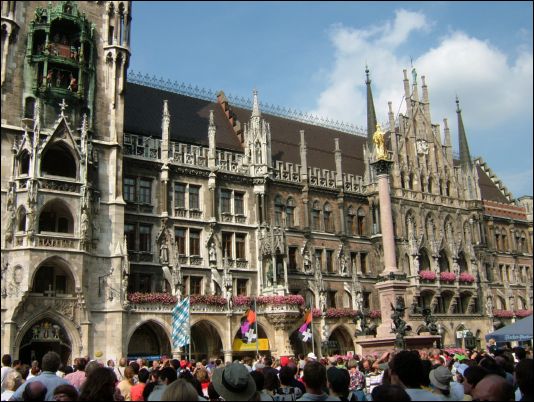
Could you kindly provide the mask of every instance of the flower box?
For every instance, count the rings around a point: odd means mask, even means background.
[[[434,281],[436,278],[436,273],[432,271],[428,270],[422,270],[424,271],[419,271],[419,275],[420,279],[430,281]]]
[[[499,318],[513,318],[514,316],[514,312],[509,310],[494,310],[493,312],[493,316]]]
[[[524,309],[520,310],[517,310],[514,312],[516,317],[519,318],[523,318],[532,315],[532,309]]]
[[[440,281],[445,282],[454,282],[456,279],[456,274],[451,272],[441,272],[440,275]]]
[[[274,296],[260,296],[256,298],[256,305],[304,305],[305,302],[303,297],[300,295],[293,295],[281,296],[278,295]],[[250,306],[253,302],[254,297],[248,296],[233,296],[232,301],[234,306]]]
[[[459,277],[459,279],[461,282],[472,283],[475,281],[475,277],[472,275],[466,272],[462,272]]]
[[[381,311],[379,310],[373,310],[369,312],[369,318],[373,319],[377,318],[381,318]]]
[[[357,311],[352,309],[346,308],[328,308],[325,314],[326,318],[336,318],[351,317],[355,317],[357,313]]]
[[[312,310],[312,314],[313,318],[320,318],[322,316],[322,312],[321,309],[317,308],[313,308]]]
[[[128,293],[127,298],[130,303],[137,304],[176,304],[177,300],[176,296],[172,296],[171,294],[167,293],[147,293],[136,292],[132,293]]]
[[[227,305],[227,299],[221,296],[213,295],[192,295],[194,296],[190,296],[190,304],[201,304],[219,306],[223,306]]]

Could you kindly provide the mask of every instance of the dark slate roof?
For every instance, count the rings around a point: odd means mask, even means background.
[[[161,128],[163,100],[167,99],[171,117],[170,130],[172,140],[208,146],[209,109],[213,109],[217,129],[216,134],[217,147],[234,151],[243,152],[241,144],[221,106],[217,103],[135,84],[128,82],[125,94],[125,117],[124,132],[161,138]],[[339,138],[340,148],[342,152],[342,172],[363,176],[365,167],[363,160],[363,147],[367,138],[263,113],[262,117],[270,124],[272,141],[272,156],[274,160],[300,164],[299,144],[300,140],[300,130],[305,130],[305,136],[308,152],[308,166],[331,170],[335,171],[334,146],[334,138]],[[230,105],[230,108],[242,125],[249,121],[252,111]]]
[[[227,118],[220,105],[217,103],[160,90],[128,82],[125,92],[125,116],[124,131],[128,133],[161,138],[163,105],[163,100],[168,100],[169,112],[171,116],[170,128],[171,140],[208,146],[209,111],[214,109],[214,117],[216,128],[216,139],[218,148],[242,152],[242,147]]]
[[[509,204],[510,202],[487,175],[480,165],[476,165],[479,181],[479,185],[482,199],[485,200],[494,201],[502,203]]]

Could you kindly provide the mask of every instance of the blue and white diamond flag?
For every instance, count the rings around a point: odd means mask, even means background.
[[[182,347],[190,343],[189,321],[190,321],[190,301],[189,297],[177,302],[173,309],[172,316],[172,339],[174,348]]]

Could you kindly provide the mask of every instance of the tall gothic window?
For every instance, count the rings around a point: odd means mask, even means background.
[[[282,199],[278,194],[275,198],[274,207],[274,222],[275,226],[282,226],[282,214],[284,205]]]
[[[289,227],[294,227],[295,225],[294,215],[295,205],[295,201],[290,196],[287,200],[286,209],[286,226]]]
[[[357,212],[357,232],[359,236],[365,235],[365,212],[363,208],[359,208]]]
[[[312,229],[315,230],[319,231],[320,229],[320,215],[321,211],[319,202],[315,201],[313,204],[312,211]]]
[[[356,212],[352,206],[352,205],[348,207],[347,216],[347,230],[348,234],[354,235],[358,234],[357,233]]]
[[[331,207],[329,203],[325,203],[324,206],[323,212],[324,226],[324,230],[327,232],[332,232],[334,231],[331,214],[332,216],[332,211]]]

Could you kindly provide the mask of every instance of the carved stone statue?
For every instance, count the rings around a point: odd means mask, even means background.
[[[165,239],[164,239],[160,247],[160,263],[164,265],[168,265],[169,263],[169,256],[168,247]]]
[[[303,256],[303,258],[304,272],[308,273],[312,271],[312,268],[310,254],[308,250],[305,250]]]
[[[435,317],[432,316],[432,310],[429,308],[424,308],[422,311],[423,319],[425,323],[425,326],[428,332],[432,335],[437,335],[438,333],[438,326],[437,326]]]
[[[394,327],[391,332],[401,336],[402,338],[412,328],[408,325],[406,325],[406,321],[403,320],[405,310],[406,310],[402,297],[397,297],[396,305],[390,304],[393,311],[391,318],[393,322]]]
[[[369,317],[369,313],[366,309],[366,311],[358,311],[355,317],[355,322],[360,321],[360,327],[362,328],[356,331],[355,336],[359,336],[376,335],[377,323],[371,322]]]
[[[2,258],[1,267],[1,295],[3,298],[7,297],[7,281],[8,277],[7,276],[7,272],[9,268],[9,263],[4,259],[6,258]]]
[[[356,291],[355,302],[355,306],[357,311],[362,311],[363,305],[363,297],[361,292],[359,290],[357,293]]]
[[[373,141],[375,145],[376,155],[376,159],[379,160],[387,160],[388,158],[387,149],[386,151],[385,144],[384,133],[381,128],[380,124],[377,124],[375,133],[373,135]]]
[[[272,262],[270,259],[267,265],[266,279],[268,288],[269,287],[273,285],[273,279],[274,279]]]
[[[493,302],[491,297],[487,297],[486,304],[486,313],[488,316],[493,314]]]
[[[88,215],[86,210],[85,209],[82,211],[81,220],[81,237],[84,241],[88,240],[89,236],[88,229],[89,231],[89,220]]]
[[[217,259],[215,244],[215,243],[213,240],[210,245],[209,252],[209,262],[212,263],[216,263]]]
[[[347,261],[346,256],[343,250],[343,248],[341,245],[339,253],[340,273],[342,275],[346,275],[347,273]]]

